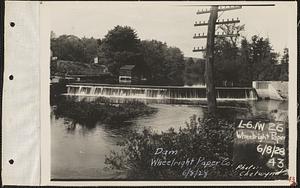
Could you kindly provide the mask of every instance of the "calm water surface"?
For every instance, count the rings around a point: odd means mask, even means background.
[[[175,130],[185,125],[185,122],[188,122],[190,117],[195,114],[199,117],[203,117],[204,109],[198,106],[180,105],[174,105],[154,104],[149,106],[151,106],[158,109],[158,112],[149,116],[143,116],[117,126],[108,125],[99,123],[93,128],[89,128],[77,124],[76,127],[70,127],[70,122],[63,118],[56,119],[52,113],[51,116],[51,177],[54,179],[105,179],[118,178],[122,177],[122,173],[120,173],[106,169],[104,164],[105,156],[109,154],[111,150],[119,150],[118,142],[121,141],[129,130],[135,130],[139,131],[146,127],[158,132],[165,131],[171,127],[175,128]],[[283,116],[287,116],[288,102],[276,101],[269,100],[271,101],[255,101],[250,103],[252,113],[255,114],[271,112],[273,110],[278,110],[275,114],[279,119]],[[237,110],[241,112],[246,109],[244,109]]]

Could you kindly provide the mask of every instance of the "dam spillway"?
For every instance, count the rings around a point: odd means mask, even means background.
[[[206,87],[195,87],[173,86],[160,86],[138,85],[126,85],[82,83],[67,84],[67,92],[63,95],[70,97],[76,97],[80,99],[84,99],[90,101],[101,99],[105,99],[115,103],[123,103],[129,101],[138,101],[150,103],[177,104],[195,104],[207,101],[206,94]],[[216,93],[217,101],[240,101],[257,100],[257,95],[255,89],[248,87],[216,87]]]

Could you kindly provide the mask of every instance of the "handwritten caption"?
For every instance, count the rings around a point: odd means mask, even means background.
[[[154,154],[154,156],[160,156],[162,155],[166,157],[168,156],[169,159],[164,160],[158,157],[155,157],[151,159],[150,164],[151,167],[168,167],[172,168],[176,167],[182,169],[181,174],[184,178],[193,177],[193,178],[200,177],[206,178],[208,175],[210,167],[211,168],[219,166],[219,167],[232,165],[228,158],[226,158],[222,160],[209,160],[202,156],[198,157],[191,157],[184,159],[180,159],[176,158],[176,156],[178,152],[177,150],[167,150],[163,148],[157,148]]]
[[[240,176],[261,176],[266,178],[272,176],[277,175],[281,175],[286,174],[287,169],[286,160],[286,133],[287,135],[286,127],[286,123],[282,122],[271,122],[267,120],[242,120],[237,121],[235,136],[235,153],[239,153],[239,150],[244,147],[248,147],[249,149],[248,153],[251,154],[254,152],[258,153],[257,160],[258,164],[263,158],[266,162],[263,166],[254,164],[250,165],[246,164],[237,166],[236,170],[240,171]],[[269,172],[262,172],[262,170],[265,170],[269,168]],[[239,157],[238,156],[235,162],[239,163]],[[254,145],[255,146],[255,150],[252,149]]]
[[[271,143],[284,144],[285,138],[286,140],[285,128],[285,124],[282,122],[267,122],[248,120],[240,120],[236,131],[236,138],[240,139],[241,141],[256,142],[264,142]]]

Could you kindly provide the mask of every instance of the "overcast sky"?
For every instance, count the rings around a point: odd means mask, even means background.
[[[175,46],[180,48],[186,57],[202,57],[201,53],[193,53],[192,48],[200,46],[205,47],[206,39],[192,39],[194,33],[198,33],[207,32],[207,27],[193,27],[195,21],[208,21],[208,14],[200,15],[196,15],[196,10],[209,7],[202,6],[190,6],[193,5],[203,5],[203,2],[107,2],[44,2],[46,8],[49,10],[51,18],[51,29],[55,32],[57,36],[64,34],[71,34],[80,37],[86,37],[103,38],[109,30],[113,29],[115,25],[129,26],[135,29],[140,39],[145,40],[149,40],[153,39],[165,42],[170,46]],[[291,17],[296,15],[292,8],[294,4],[289,3],[277,4],[274,6],[245,6],[241,9],[223,12],[219,12],[220,19],[230,19],[239,17],[241,24],[245,24],[245,31],[241,34],[249,38],[255,34],[263,37],[269,37],[271,43],[275,51],[282,54],[283,48],[290,46],[293,40],[297,40],[294,36],[290,36],[291,28],[291,21]],[[266,3],[271,4],[271,2]]]

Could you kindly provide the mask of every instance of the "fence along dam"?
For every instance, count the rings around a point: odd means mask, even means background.
[[[139,101],[149,103],[176,104],[193,104],[204,103],[207,101],[206,94],[206,87],[195,87],[173,86],[163,86],[129,85],[100,84],[87,83],[76,83],[72,84],[67,84],[67,93],[63,94],[68,97],[74,97],[80,100],[84,99],[88,101],[93,101],[101,99],[115,103],[123,103],[131,101]],[[240,101],[257,100],[257,95],[255,89],[250,87],[217,87],[216,90],[217,101]]]

